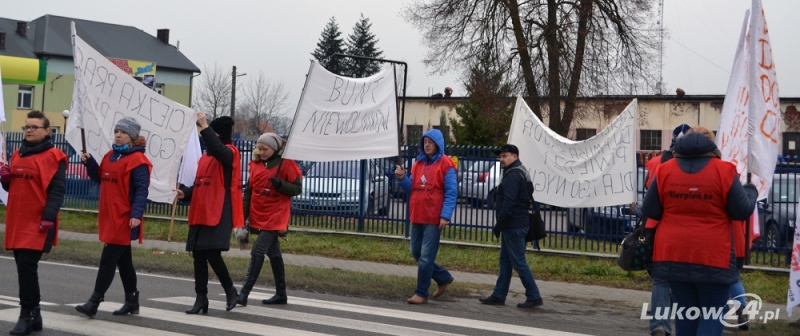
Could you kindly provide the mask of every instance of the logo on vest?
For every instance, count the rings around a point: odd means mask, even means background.
[[[686,200],[713,200],[713,195],[709,193],[703,193],[699,192],[696,188],[691,188],[688,193],[682,193],[671,191],[668,193],[668,197],[677,199]]]

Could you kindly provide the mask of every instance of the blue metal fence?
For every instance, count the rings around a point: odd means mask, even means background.
[[[326,163],[298,162],[305,177],[302,194],[294,198],[292,208],[292,226],[404,236],[408,236],[409,230],[407,197],[394,178],[397,157],[379,159]],[[495,242],[495,237],[490,233],[494,223],[494,195],[500,180],[499,160],[492,154],[493,147],[448,146],[445,151],[457,160],[458,167],[459,197],[453,219],[443,232],[445,239],[478,242]],[[541,204],[540,209],[548,231],[548,238],[540,242],[542,248],[608,253],[618,253],[619,244],[638,219],[629,205],[591,208],[563,208]],[[798,198],[796,162],[790,158],[777,166],[772,190],[768,199],[759,203],[759,225],[762,236],[753,247],[753,263],[783,267],[789,264]],[[98,186],[89,180],[77,154],[65,141],[61,133],[54,136],[55,145],[70,156],[65,207],[97,210]],[[248,140],[233,140],[241,153],[241,164],[245,185],[248,177],[248,166],[255,143]],[[640,201],[644,194],[643,182],[647,173],[644,163],[659,152],[638,152],[637,182]],[[419,150],[419,145],[403,147],[401,159],[403,165],[409,171]],[[170,216],[173,205],[149,202],[147,211],[149,215]],[[24,135],[20,132],[8,133],[7,149],[10,154],[20,146]],[[176,211],[178,217],[187,217],[189,204],[179,201]]]

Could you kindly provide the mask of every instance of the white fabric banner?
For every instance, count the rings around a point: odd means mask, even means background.
[[[326,70],[317,61],[312,61],[301,98],[296,112],[283,157],[296,160],[327,161],[352,160],[398,156],[398,117],[394,67],[388,67],[379,73],[368,78],[351,78],[339,76]]]
[[[202,155],[201,147],[199,141],[199,136],[195,127],[192,131],[188,144],[185,149],[180,168],[178,178],[178,182],[186,186],[190,186],[194,185],[199,160]]]
[[[6,165],[7,155],[7,148],[5,142],[5,129],[7,125],[5,125],[6,120],[5,116],[4,103],[2,88],[2,73],[0,73],[0,125],[2,125],[0,132],[0,166]],[[0,200],[3,204],[7,204],[8,195],[7,191],[0,187]]]
[[[792,248],[792,252],[790,270],[789,288],[787,298],[787,310],[788,316],[792,316],[792,309],[800,303],[800,231],[799,233],[795,227],[794,238]],[[796,220],[800,220],[799,216]],[[795,213],[800,214],[800,211]]]
[[[584,141],[575,141],[562,137],[545,126],[533,113],[522,98],[518,96],[507,143],[516,145],[520,151],[519,159],[529,171],[534,185],[534,197],[538,202],[563,207],[596,207],[628,204],[636,201],[636,130],[638,111],[638,103],[635,99],[604,129],[593,137]]]
[[[196,128],[196,114],[194,110],[169,100],[142,84],[119,68],[77,36],[73,22],[72,27],[72,37],[75,73],[75,81],[70,116],[65,134],[70,145],[77,151],[82,151],[81,127],[85,130],[86,150],[99,162],[111,148],[115,123],[123,117],[133,117],[142,125],[140,135],[145,137],[147,144],[145,153],[153,165],[148,199],[155,202],[172,203],[176,193],[174,191],[181,159],[190,136]]]

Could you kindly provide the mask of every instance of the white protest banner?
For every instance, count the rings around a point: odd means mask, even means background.
[[[78,36],[73,22],[72,27],[72,38],[75,74],[75,80],[71,110],[73,115],[69,118],[65,134],[68,141],[76,151],[82,150],[81,127],[85,130],[87,151],[99,162],[111,148],[115,123],[123,117],[133,117],[142,125],[140,135],[145,137],[147,143],[145,153],[153,165],[148,200],[171,204],[175,196],[174,188],[176,184],[178,171],[182,155],[196,124],[196,113],[191,109],[166,98],[138,82],[90,46]]]
[[[0,125],[3,127],[0,130],[0,166],[6,165],[7,161],[5,138],[5,124],[6,120],[5,116],[4,103],[2,88],[2,74],[0,71]],[[3,204],[7,204],[8,195],[7,191],[0,187],[0,200]]]
[[[522,98],[518,96],[507,143],[516,145],[520,151],[519,157],[524,166],[529,170],[534,186],[534,197],[538,202],[563,207],[597,207],[627,204],[636,201],[637,180],[636,175],[635,134],[638,112],[638,105],[635,99],[608,126],[595,136],[585,141],[575,141],[562,137],[545,126],[533,113]]]
[[[202,155],[201,147],[199,141],[199,137],[196,128],[193,128],[188,145],[186,146],[180,167],[178,178],[178,182],[186,186],[190,186],[194,185],[197,170],[198,166],[198,162]]]
[[[789,316],[792,316],[792,309],[800,303],[800,231],[799,233],[795,227],[792,249],[790,271],[789,288],[787,298],[787,311]],[[795,213],[800,214],[800,211]]]
[[[368,78],[351,78],[339,76],[326,70],[317,61],[312,61],[301,98],[296,112],[283,157],[296,160],[327,161],[352,160],[398,156],[398,139],[396,95],[394,67],[388,67],[379,73]]]

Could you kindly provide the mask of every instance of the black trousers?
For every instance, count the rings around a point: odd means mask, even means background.
[[[229,288],[233,286],[233,282],[230,276],[227,268],[221,256],[221,250],[203,250],[199,251],[194,251],[192,254],[194,260],[195,292],[198,294],[208,294],[208,266],[209,264],[219,279],[223,288]]]
[[[261,230],[251,251],[251,256],[254,258],[260,258],[263,260],[264,255],[271,259],[281,257],[281,251],[277,233],[274,231]]]
[[[44,253],[42,251],[23,249],[19,249],[13,251],[18,274],[19,294],[21,309],[33,309],[39,305],[40,301],[40,290],[38,278],[38,263]]]
[[[135,270],[133,264],[132,257],[131,246],[122,245],[106,244],[103,249],[95,285],[94,292],[104,295],[112,283],[115,276],[116,269],[119,268],[119,272],[125,292],[129,293],[137,291],[137,279]]]

